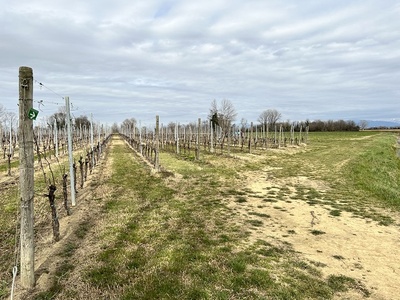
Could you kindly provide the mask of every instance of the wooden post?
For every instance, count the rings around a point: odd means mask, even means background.
[[[19,67],[19,132],[18,136],[19,140],[20,179],[19,181],[20,191],[21,213],[20,240],[21,254],[20,252],[21,284],[23,288],[33,288],[35,284],[34,271],[34,193],[34,162],[33,139],[33,120],[28,118],[29,112],[33,105],[33,70],[29,67]]]
[[[231,137],[231,132],[230,130],[231,126],[229,121],[229,125],[227,131],[227,154],[230,155],[230,151]]]
[[[55,155],[58,159],[59,154],[58,151],[58,130],[57,126],[58,126],[56,119],[54,119],[54,133],[55,149]]]
[[[92,164],[93,168],[95,166],[94,149],[93,132],[93,114],[91,114],[90,129],[90,146],[92,153]]]
[[[196,145],[197,143],[196,148],[196,159],[199,160],[200,160],[200,142],[201,126],[201,118],[198,118],[197,134]]]
[[[159,117],[157,114],[156,118],[156,122],[155,137],[155,162],[154,167],[156,171],[159,171]]]
[[[178,154],[180,154],[179,145],[179,125],[176,121],[175,125],[175,129],[176,135],[175,134],[176,144],[176,154],[180,155]]]
[[[250,154],[252,152],[251,143],[253,136],[253,122],[251,122],[250,129],[250,131],[248,143],[248,148]]]
[[[214,144],[213,146],[214,141],[213,132],[214,134],[213,124],[211,120],[210,123],[210,152],[213,153],[214,151]]]

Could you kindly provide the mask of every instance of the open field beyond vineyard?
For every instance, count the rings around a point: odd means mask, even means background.
[[[397,299],[400,268],[400,159],[397,155],[398,135],[388,132],[335,132],[331,133],[310,133],[307,145],[285,147],[274,149],[255,149],[251,154],[233,149],[229,155],[201,153],[198,161],[191,154],[182,155],[160,152],[161,172],[154,172],[120,136],[114,135],[103,153],[104,157],[89,176],[84,189],[78,189],[77,204],[68,217],[63,208],[61,190],[56,192],[60,223],[61,240],[53,243],[50,213],[40,172],[36,174],[38,182],[35,189],[36,277],[37,282],[35,290],[25,291],[16,285],[15,299],[365,299]],[[18,195],[16,182],[4,180],[3,172],[0,202],[1,263],[0,268],[0,299],[9,298],[15,255],[15,237],[18,213]]]

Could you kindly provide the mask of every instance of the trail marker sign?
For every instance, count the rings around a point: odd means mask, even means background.
[[[39,111],[33,108],[31,108],[28,113],[28,118],[31,120],[36,120],[36,119],[38,115]]]

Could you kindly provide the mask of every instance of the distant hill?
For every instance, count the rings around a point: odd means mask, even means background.
[[[400,123],[387,121],[371,120],[367,120],[368,124],[367,128],[376,128],[383,127],[392,128],[396,128],[400,127]],[[355,121],[357,125],[358,123],[359,125],[359,121]]]

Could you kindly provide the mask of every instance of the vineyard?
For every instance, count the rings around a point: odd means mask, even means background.
[[[158,115],[154,117],[154,125],[143,126],[134,119],[124,121],[121,126],[108,127],[85,117],[75,119],[71,115],[69,97],[65,97],[65,111],[55,113],[46,123],[34,121],[39,111],[33,108],[33,84],[44,84],[20,76],[19,123],[16,129],[14,116],[10,115],[8,126],[0,127],[2,158],[0,162],[0,299],[314,299],[393,299],[397,296],[398,274],[400,270],[398,244],[400,221],[400,138],[397,132],[352,131],[346,132],[310,132],[308,123],[291,123],[264,122],[238,126],[214,113],[210,120],[197,120],[188,124],[172,123],[163,126]]]
[[[165,129],[159,131],[159,140],[154,139],[157,131],[150,133],[136,129],[119,135],[101,135],[101,151],[84,155],[91,137],[75,138],[75,160],[83,162],[76,168],[77,206],[65,210],[62,186],[68,157],[61,148],[57,159],[54,154],[49,137],[44,133],[35,161],[35,196],[36,288],[26,292],[17,285],[16,296],[22,299],[300,299],[334,298],[339,295],[353,299],[392,299],[397,290],[397,239],[399,228],[399,165],[394,146],[396,142],[393,133],[314,133],[308,136],[308,144],[269,147],[253,146],[251,151],[239,143],[221,146],[216,141],[213,152],[205,134],[197,136],[198,129],[186,136],[182,126],[178,135]],[[16,165],[11,177],[2,175],[2,235],[1,291],[3,297],[8,299],[16,251],[16,232],[18,212]],[[60,224],[58,242],[54,232],[54,220],[43,173],[40,160],[47,175],[51,167],[57,188],[54,207]],[[7,161],[3,160],[2,166],[5,175]],[[157,153],[159,169],[154,164]]]

